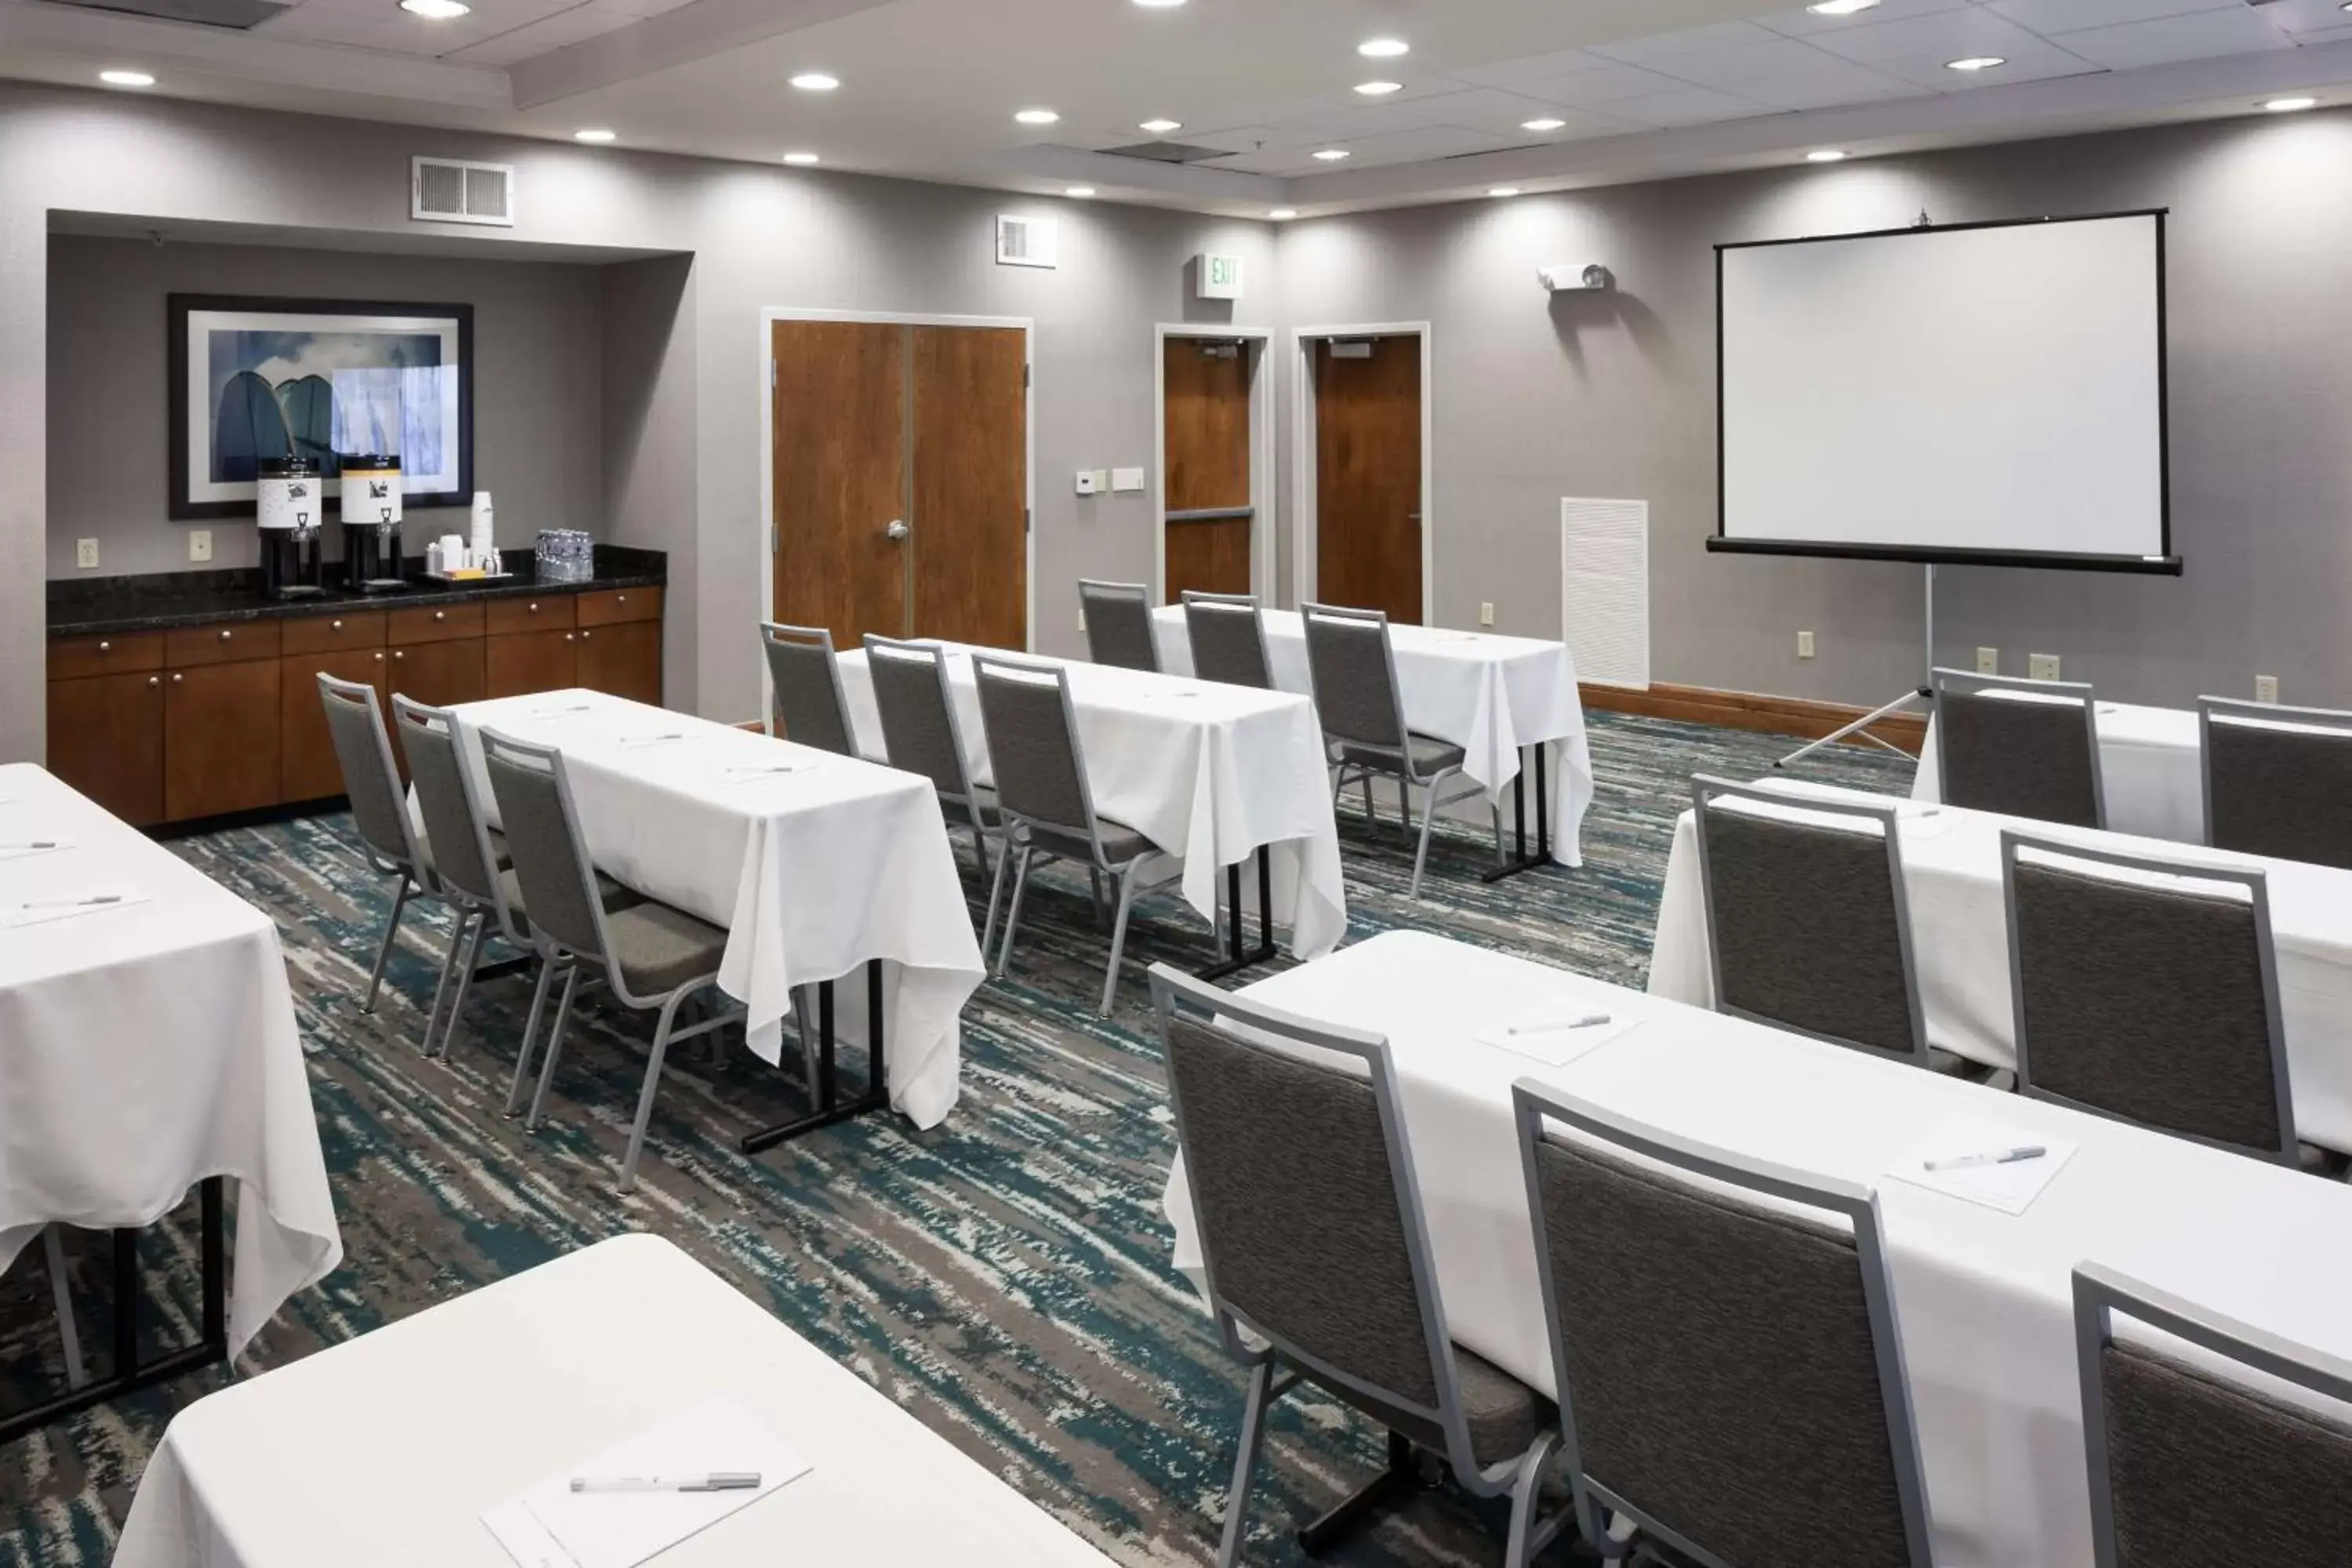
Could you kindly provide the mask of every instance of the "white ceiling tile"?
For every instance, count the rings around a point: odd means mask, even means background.
[[[1444,110],[1443,123],[1492,132],[1521,142],[1539,142],[1620,133],[1633,127],[1600,112],[1556,105],[1533,97],[1485,89],[1454,93],[1434,102]],[[1540,119],[1556,119],[1566,122],[1557,131],[1532,133],[1523,129],[1528,121]]]
[[[1604,108],[1611,102],[1679,89],[1688,85],[1657,72],[1612,63],[1601,68],[1580,71],[1564,77],[1518,83],[1515,89],[1552,103],[1581,108]]]
[[[1654,64],[1676,56],[1717,50],[1748,43],[1769,40],[1774,35],[1748,21],[1733,21],[1589,47],[1592,54],[1631,64]]]
[[[1732,46],[1665,57],[1651,62],[1644,68],[1696,86],[1734,89],[1746,82],[1805,72],[1844,62],[1806,44],[1787,38],[1769,37]]]
[[[1984,0],[1985,7],[2011,21],[2044,36],[2189,14],[2202,11],[2245,11],[2244,0]]]
[[[1883,73],[1842,62],[1819,71],[1774,78],[1742,86],[1739,94],[1780,110],[1811,110],[1927,95],[1931,89]]]
[[[2030,81],[2099,73],[2105,68],[2029,35],[2030,42],[2009,45],[1992,51],[2007,60],[2001,67],[1973,73],[1948,69],[1949,54],[1938,49],[1909,58],[1875,61],[1873,68],[1883,73],[1938,92],[1962,92]]]
[[[1435,125],[1462,123],[1448,107],[1454,99],[1473,95],[1455,92],[1407,100],[1388,100],[1277,122],[1274,128],[1278,136],[1288,142],[1312,141],[1319,143],[1349,141],[1352,139]]]
[[[430,35],[422,29],[401,26],[401,14],[394,10],[388,17],[380,13],[362,14],[334,7],[303,5],[256,25],[253,35],[276,39],[347,46],[428,58],[442,52],[448,43],[445,36]]]
[[[1882,0],[1880,5],[1867,11],[1848,16],[1822,16],[1803,9],[1759,19],[1758,26],[1791,37],[1805,37],[1857,26],[1966,8],[1972,0]]]
[[[2326,30],[2300,32],[2294,35],[2299,46],[2308,47],[2352,41],[2352,17],[2347,17],[2344,26]]]
[[[2106,67],[2120,69],[2294,47],[2291,39],[2254,10],[2202,13],[2060,35],[2053,40],[2075,54]]]
[[[2280,0],[2277,4],[2263,8],[2264,18],[2298,37],[2337,32],[2352,27],[2352,15],[2344,10],[2340,0]]]
[[[1609,113],[1637,124],[1653,127],[1685,126],[1753,117],[1776,111],[1754,100],[1701,88],[1684,88],[1675,91],[1612,103]]]
[[[545,52],[544,48],[513,33],[451,51],[441,57],[455,63],[482,66],[509,66]]]
[[[1939,60],[1989,55],[2018,59],[2041,41],[2036,35],[1985,8],[1973,7],[1878,23],[1813,36],[1807,42],[1843,58],[1864,64],[1935,57]]]
[[[1529,82],[1549,79],[1613,65],[1611,61],[1584,50],[1570,50],[1453,69],[1448,74],[1459,79],[1475,84],[1506,88]]]

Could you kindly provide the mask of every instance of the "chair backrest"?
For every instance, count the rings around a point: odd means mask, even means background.
[[[2025,1093],[2291,1164],[2298,1157],[2264,874],[2259,868],[2222,867],[2112,851],[2011,831],[2000,838],[2019,1089]]]
[[[2352,1521],[2352,1364],[2292,1343],[2095,1264],[2084,1263],[2074,1274],[2074,1295],[2095,1568],[2206,1568],[2223,1563],[2314,1564],[2344,1561]],[[2117,1337],[2116,1317],[2145,1325],[2236,1368],[2306,1392],[2309,1404],[2193,1363],[2149,1336]]]
[[[972,658],[983,726],[999,805],[1005,816],[1098,840],[1095,814],[1078,740],[1066,668],[977,653]]]
[[[1900,806],[1812,799],[1699,774],[1693,779],[1695,822],[1717,1009],[1846,1045],[1926,1064],[1928,1048],[1912,945],[1897,823]]]
[[[2094,689],[2086,683],[2007,679],[1937,668],[1932,673],[1941,800],[1955,805],[2075,826],[2104,827],[2105,816]]]
[[[1405,752],[1407,738],[1386,612],[1309,604],[1301,606],[1314,700],[1324,732],[1340,741]]]
[[[404,871],[421,886],[429,886],[424,858],[419,852],[375,690],[371,684],[342,680],[321,672],[317,677],[325,716],[358,831],[370,850],[394,868]]]
[[[2352,869],[2352,713],[2249,703],[2208,697],[2200,700],[2206,843],[2219,848]]]
[[[486,727],[478,731],[487,773],[497,802],[513,868],[533,928],[544,941],[583,957],[602,961],[611,952],[593,866],[581,834],[562,757],[557,749],[529,743]],[[617,967],[614,967],[611,983],[619,987]]]
[[[1239,1354],[1243,1327],[1328,1381],[1410,1410],[1441,1430],[1458,1473],[1476,1473],[1390,1052],[1382,1037],[1306,1022],[1155,964],[1150,973],[1178,1137],[1201,1239],[1205,1289],[1228,1347]]]
[[[1513,1089],[1517,1134],[1570,1472],[1588,1540],[1601,1540],[1601,1511],[1628,1512],[1671,1543],[1710,1563],[1805,1563],[1822,1568],[1929,1565],[1924,1481],[1874,1192],[1749,1161],[1641,1126],[1523,1079]]]
[[[1157,673],[1160,668],[1151,619],[1149,590],[1145,584],[1081,580],[1078,586],[1092,663]]]
[[[946,649],[935,644],[915,644],[868,634],[864,640],[888,766],[928,778],[940,794],[971,804],[973,790],[950,685]]]
[[[1255,595],[1213,594],[1188,590],[1181,595],[1194,674],[1203,680],[1272,690],[1274,684],[1258,603]]]
[[[829,630],[762,623],[761,632],[771,679],[777,718],[783,737],[793,742],[845,755],[856,756],[845,693]]]
[[[486,825],[465,760],[453,714],[448,709],[427,707],[395,692],[393,699],[395,723],[410,763],[412,781],[438,877],[454,892],[506,914],[496,861],[490,850]]]

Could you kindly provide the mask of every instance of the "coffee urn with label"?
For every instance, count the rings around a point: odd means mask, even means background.
[[[319,465],[301,457],[265,459],[257,466],[257,509],[260,563],[266,595],[276,601],[320,595],[324,589],[323,500]]]
[[[397,455],[348,455],[341,459],[341,500],[348,585],[356,592],[380,593],[404,590],[401,538],[402,505],[402,472]]]

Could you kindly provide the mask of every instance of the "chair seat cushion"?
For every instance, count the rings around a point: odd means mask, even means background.
[[[608,914],[641,901],[644,896],[599,871],[594,878],[600,900]],[[500,874],[501,891],[509,910],[520,925],[528,925],[529,918],[518,875],[509,868],[503,868]]]
[[[1448,769],[1461,767],[1466,755],[1464,747],[1417,733],[1408,734],[1412,777],[1423,780]],[[1389,773],[1402,773],[1405,763],[1394,749],[1343,740],[1338,743],[1338,755],[1343,764],[1364,767]]]
[[[642,995],[658,995],[718,972],[729,933],[658,900],[645,900],[607,914],[606,928],[614,949],[610,955],[631,991]]]
[[[1543,1395],[1457,1343],[1454,1348],[1458,1388],[1475,1458],[1482,1468],[1520,1457],[1533,1445],[1539,1432],[1556,1419],[1556,1406]],[[1440,1424],[1341,1384],[1311,1378],[1320,1387],[1429,1450],[1442,1455],[1446,1452],[1445,1437]]]
[[[1097,824],[1105,861],[1112,867],[1124,866],[1158,847],[1143,833],[1098,815]],[[1027,831],[1035,846],[1049,853],[1091,865],[1094,853],[1083,834],[1041,825],[1029,825]]]
[[[1002,809],[996,792],[985,786],[973,785],[971,806],[977,809],[982,826],[995,827],[1002,821]],[[962,799],[943,789],[940,794],[940,803],[951,830],[969,823],[971,817]]]

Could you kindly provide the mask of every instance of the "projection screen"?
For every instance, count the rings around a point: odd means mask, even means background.
[[[1717,247],[1719,518],[1711,550],[1911,561],[2178,573],[2169,540],[2162,212],[1926,228]]]

